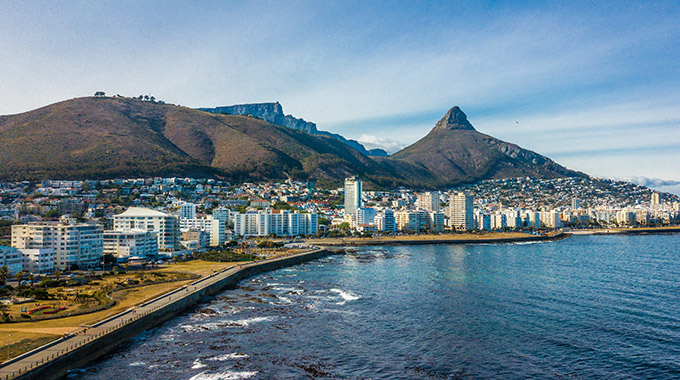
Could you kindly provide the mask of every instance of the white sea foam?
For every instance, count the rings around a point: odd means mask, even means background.
[[[229,321],[225,321],[225,323],[232,324],[236,324],[241,326],[246,327],[253,323],[256,323],[270,321],[274,319],[274,317],[269,316],[271,317],[256,317],[238,320]]]
[[[228,353],[230,354],[226,354],[214,357],[213,357],[206,360],[215,361],[224,361],[243,358],[247,358],[248,356],[249,355],[238,353]]]
[[[217,373],[209,373],[203,372],[196,375],[190,378],[190,380],[231,380],[246,379],[254,376],[259,372],[255,371],[224,371]]]
[[[145,366],[146,364],[146,362],[132,362],[134,363],[130,363],[129,366]]]
[[[206,367],[206,365],[202,363],[201,363],[199,359],[196,359],[193,363],[192,367],[190,368],[194,369],[198,369]]]
[[[357,294],[352,292],[333,288],[335,289],[331,289],[332,292],[338,293],[338,294],[342,299],[343,297],[343,301],[337,303],[340,304],[345,304],[345,303],[359,299],[361,296]]]

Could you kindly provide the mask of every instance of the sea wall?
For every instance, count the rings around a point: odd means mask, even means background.
[[[112,352],[120,345],[133,338],[146,330],[156,327],[188,309],[194,307],[208,297],[216,294],[228,287],[236,285],[241,279],[260,273],[309,261],[333,254],[333,252],[325,249],[318,249],[313,251],[274,259],[270,259],[242,265],[211,275],[224,277],[215,282],[203,287],[197,285],[193,292],[185,294],[186,288],[178,289],[168,294],[180,293],[181,297],[149,313],[119,327],[105,332],[90,341],[35,366],[19,374],[1,376],[3,378],[34,379],[38,380],[63,378],[67,375],[69,369],[82,368]],[[133,312],[128,311],[99,322],[92,328],[114,321],[124,315]],[[51,343],[28,353],[34,355],[55,345]],[[5,366],[25,358],[26,354],[2,365]],[[192,284],[200,284],[201,279]],[[151,300],[142,305],[155,302]]]

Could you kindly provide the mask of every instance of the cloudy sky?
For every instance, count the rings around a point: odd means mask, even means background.
[[[119,1],[0,2],[0,114],[19,113],[68,98],[91,95],[97,90],[130,96],[148,93],[165,101],[194,108],[255,102],[281,101],[285,112],[317,123],[318,127],[394,152],[424,136],[451,106],[460,105],[477,130],[544,154],[569,167],[600,177],[627,178],[667,190],[679,192],[680,188],[680,2],[578,2],[518,1],[514,2],[282,1],[182,1]]]

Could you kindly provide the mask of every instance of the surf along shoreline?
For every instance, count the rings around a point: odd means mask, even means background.
[[[186,310],[196,306],[211,297],[237,284],[241,279],[265,272],[302,263],[335,254],[343,250],[318,248],[300,253],[236,265],[217,272],[143,303],[135,307],[78,330],[74,333],[59,339],[2,363],[0,367],[0,379],[53,379],[64,378],[70,369],[80,368],[100,359],[116,349],[121,345],[144,331],[158,326]]]
[[[571,234],[561,231],[537,235],[532,235],[524,233],[514,233],[462,234],[420,235],[405,235],[364,238],[345,238],[309,239],[304,242],[322,247],[344,247],[375,246],[388,245],[386,246],[406,245],[447,244],[445,245],[460,244],[491,244],[525,242],[558,240],[566,238]]]

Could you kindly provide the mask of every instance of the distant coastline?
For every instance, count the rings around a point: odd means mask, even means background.
[[[569,234],[560,231],[537,235],[531,235],[526,233],[512,232],[506,233],[500,232],[496,233],[476,234],[467,233],[461,234],[443,234],[383,236],[367,238],[346,238],[316,239],[306,240],[307,243],[319,246],[333,247],[348,246],[401,245],[449,244],[483,244],[506,243],[540,241],[558,240],[568,237]]]
[[[581,230],[573,230],[566,232],[573,235],[597,235],[620,234],[655,234],[676,233],[680,233],[680,226],[670,226],[666,227],[660,227],[638,228],[617,228],[603,229]]]

